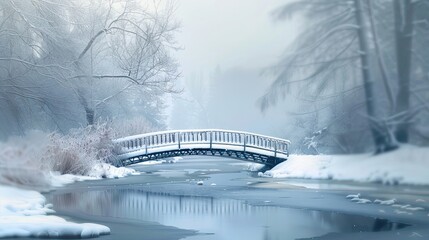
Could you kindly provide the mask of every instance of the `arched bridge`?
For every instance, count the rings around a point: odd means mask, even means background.
[[[195,155],[202,155],[227,157],[264,164],[270,167],[274,166],[281,162],[285,161],[289,155],[288,149],[290,141],[283,139],[277,138],[246,132],[233,131],[216,129],[205,129],[203,130],[179,130],[156,132],[126,137],[114,140],[116,155],[117,153],[116,165],[121,165],[123,166],[145,161],[172,157],[176,156]]]

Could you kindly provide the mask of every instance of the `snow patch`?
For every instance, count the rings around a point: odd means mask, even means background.
[[[372,201],[368,199],[364,199],[362,198],[357,201],[358,204],[365,204],[373,202]]]
[[[353,198],[349,201],[355,202],[359,204],[364,204],[373,202],[371,200],[357,197]]]
[[[421,211],[425,209],[421,207],[420,207],[407,207],[406,210],[413,211]]]
[[[399,204],[393,204],[392,207],[405,209],[409,207],[411,207],[411,205],[407,204],[403,205]]]
[[[103,163],[94,166],[94,167],[88,176],[96,178],[104,177],[107,178],[116,178],[123,177],[131,175],[139,175],[140,173],[133,169],[124,167],[119,167],[119,168],[109,164]]]
[[[346,198],[353,198],[351,199],[355,198],[359,198],[360,197],[360,193],[356,194],[351,194],[346,196]]]
[[[109,164],[105,163],[99,163],[101,164],[96,164],[88,174],[88,176],[84,176],[68,174],[64,174],[62,175],[57,172],[50,172],[48,179],[50,179],[51,186],[55,187],[59,187],[76,182],[80,181],[93,180],[97,180],[103,178],[119,178],[131,175],[139,175],[140,173],[135,170],[130,168],[120,167],[119,168]]]
[[[383,205],[391,205],[395,203],[396,201],[396,199],[385,200],[381,200],[377,199],[373,201],[375,202],[373,203],[377,203]]]
[[[168,160],[169,163],[176,163],[184,158],[180,157],[173,157],[173,158]]]
[[[101,235],[110,233],[110,229],[105,226],[97,224],[85,223],[80,224],[66,221],[65,219],[47,214],[55,212],[51,208],[52,204],[46,204],[45,197],[36,191],[26,190],[5,186],[0,186],[0,238],[13,237],[79,237],[83,238],[94,237]]]
[[[264,167],[266,165],[257,163],[251,163],[241,162],[239,163],[229,163],[229,165],[236,166],[243,166],[244,171],[245,170],[252,171],[258,171]]]
[[[377,182],[385,184],[406,184],[425,185],[429,184],[429,175],[426,170],[429,168],[429,147],[419,147],[408,145],[403,145],[397,150],[378,155],[363,154],[355,155],[291,155],[288,160],[276,166],[272,169],[260,175],[265,177],[282,178],[332,179],[339,180],[349,180],[361,182]]]

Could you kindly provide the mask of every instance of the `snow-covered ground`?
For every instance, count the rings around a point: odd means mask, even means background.
[[[91,172],[89,172],[88,176],[83,176],[68,174],[60,174],[56,172],[50,172],[50,176],[48,177],[50,180],[51,186],[58,187],[75,182],[80,181],[91,180],[95,180],[103,178],[119,178],[131,175],[139,175],[140,173],[131,168],[121,167],[116,167],[112,165],[104,163],[99,163],[93,167]]]
[[[91,180],[106,178],[117,178],[140,173],[132,169],[122,167],[118,168],[104,162],[112,152],[112,147],[110,139],[111,130],[104,125],[73,130],[67,136],[56,133],[47,133],[39,131],[30,131],[24,136],[11,137],[4,142],[0,142],[0,237],[92,237],[110,233],[110,229],[104,226],[90,223],[80,224],[74,223],[53,215],[54,212],[43,196],[38,191],[47,190],[53,187],[58,187],[78,181]],[[27,190],[32,188],[37,191]]]
[[[67,221],[60,217],[52,215],[55,212],[50,208],[53,206],[46,202],[45,197],[40,193],[36,191],[21,189],[17,187],[8,186],[0,184],[0,238],[13,237],[62,237],[75,237],[88,238],[110,233],[110,229],[105,226],[97,224],[87,223],[80,224]],[[67,174],[62,175],[55,172],[51,172],[45,177],[51,185],[57,187],[77,181],[92,180],[99,179],[102,177],[112,178],[123,177],[129,175],[140,174],[133,169],[122,167],[118,168],[108,164],[101,163],[94,166],[88,176],[82,176]]]
[[[263,173],[259,176],[279,178],[296,178],[319,179],[349,180],[363,182],[378,182],[386,184],[406,184],[429,185],[429,175],[427,169],[429,169],[429,148],[405,145],[394,151],[378,155],[363,154],[357,155],[291,155],[288,160],[278,165],[272,169]]]
[[[44,196],[38,192],[29,190],[22,190],[14,187],[4,186],[0,186],[0,238],[13,237],[80,237],[85,238],[98,236],[104,234],[109,234],[110,230],[108,227],[96,224],[88,223],[76,224],[78,223],[69,222],[62,218],[47,214],[55,212],[51,209],[52,205],[46,203]]]

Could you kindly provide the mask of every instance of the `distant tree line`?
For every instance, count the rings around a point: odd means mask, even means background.
[[[300,34],[279,63],[270,70],[276,76],[267,93],[260,99],[260,108],[265,109],[276,103],[283,95],[292,94],[297,96],[306,110],[296,114],[297,126],[308,126],[308,135],[302,142],[317,138],[320,146],[325,146],[337,152],[356,152],[372,149],[379,153],[397,148],[400,144],[411,143],[420,145],[429,143],[429,47],[429,0],[302,0],[284,5],[274,12],[275,18],[282,20],[297,16],[303,19],[303,27]],[[322,128],[325,134],[318,134]],[[310,146],[315,146],[313,141]]]

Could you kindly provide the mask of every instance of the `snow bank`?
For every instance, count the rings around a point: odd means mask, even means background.
[[[79,224],[67,221],[63,218],[47,214],[54,213],[51,204],[46,204],[45,197],[37,191],[24,190],[9,186],[0,185],[0,238],[13,237],[25,237],[52,238],[56,237],[67,238],[74,238],[79,237],[83,238],[96,237],[101,235],[110,233],[110,229],[103,225],[88,223]],[[122,167],[118,168],[108,164],[101,163],[94,166],[87,176],[83,176],[68,174],[61,174],[57,172],[42,173],[43,178],[48,180],[51,186],[58,187],[78,181],[91,180],[99,179],[103,177],[111,178],[124,177],[124,176],[138,174],[135,170]],[[34,172],[30,175],[35,176]]]
[[[377,182],[387,184],[408,184],[425,185],[429,184],[429,175],[426,170],[429,168],[429,148],[404,145],[397,150],[383,154],[377,155],[362,154],[360,155],[291,155],[287,161],[260,175],[267,177],[282,178],[332,179],[339,180],[349,180],[363,182]]]
[[[79,224],[67,221],[64,219],[56,216],[46,215],[53,212],[50,204],[46,204],[44,196],[35,191],[25,190],[0,185],[0,238],[13,237],[78,237],[87,238],[111,233],[108,227],[96,224],[86,223]]]
[[[140,173],[133,169],[124,167],[119,167],[119,168],[109,164],[104,163],[100,163],[100,164],[95,165],[91,172],[89,174],[90,177],[98,178],[102,177],[103,178],[116,178],[123,177],[131,175],[139,175]]]
[[[52,204],[46,204],[44,196],[36,191],[24,190],[9,186],[0,185],[0,238],[13,237],[36,237],[51,238],[55,237],[68,238],[74,238],[79,237],[83,238],[96,237],[101,235],[110,233],[110,229],[103,225],[88,223],[76,224],[78,223],[69,222],[62,218],[47,214],[55,212],[51,209]],[[101,163],[94,166],[87,176],[81,176],[69,174],[61,174],[57,172],[52,172],[42,174],[43,178],[49,180],[51,186],[59,187],[77,181],[101,179],[101,177],[114,178],[138,174],[135,170],[122,167],[118,168],[108,164]],[[34,173],[30,173],[34,176]]]
[[[77,181],[90,180],[104,178],[115,178],[138,174],[135,170],[122,167],[118,168],[104,162],[112,153],[112,145],[106,128],[100,126],[94,130],[87,128],[79,130],[69,135],[50,134],[37,131],[30,132],[24,137],[14,137],[5,142],[0,142],[0,238],[11,237],[49,237],[74,238],[78,237],[87,238],[110,233],[110,228],[101,225],[88,223],[80,224],[69,222],[62,218],[48,214],[54,212],[51,205],[45,203],[45,198],[39,192],[20,189],[5,185],[10,185],[36,189],[48,189],[53,186],[57,187]]]
[[[104,163],[99,163],[94,166],[90,172],[88,172],[88,176],[84,176],[68,174],[61,174],[57,172],[50,172],[50,176],[48,178],[51,182],[50,186],[59,187],[79,181],[93,180],[97,180],[103,178],[118,178],[125,177],[131,175],[140,175],[140,173],[133,169],[122,167],[116,167],[112,165]]]

